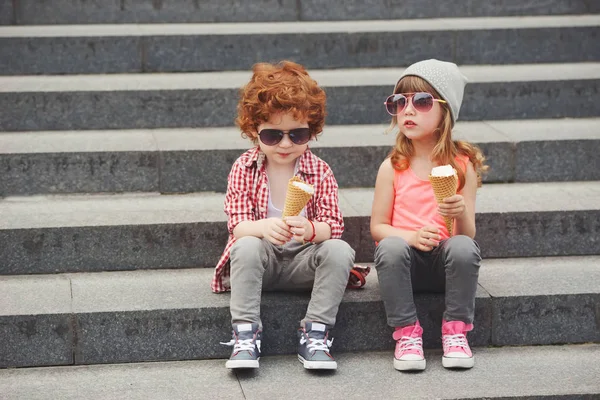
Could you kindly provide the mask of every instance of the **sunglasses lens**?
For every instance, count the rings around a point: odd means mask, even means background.
[[[387,112],[391,115],[396,115],[402,110],[403,110],[406,105],[406,97],[400,94],[396,94],[388,97],[385,102]]]
[[[295,144],[299,145],[306,144],[310,139],[310,129],[308,128],[298,128],[289,131],[290,140]]]
[[[418,92],[420,93],[415,93],[412,99],[413,104],[416,110],[420,112],[426,112],[430,110],[433,106],[433,97],[430,93]]]
[[[282,131],[274,129],[264,129],[260,131],[259,135],[260,141],[266,145],[271,146],[275,145],[281,141],[284,135]]]
[[[261,142],[266,145],[271,146],[277,145],[282,140],[285,133],[283,131],[275,129],[264,129],[260,131],[259,136]],[[289,136],[291,141],[295,144],[299,145],[306,144],[310,139],[310,128],[297,128],[289,131]]]

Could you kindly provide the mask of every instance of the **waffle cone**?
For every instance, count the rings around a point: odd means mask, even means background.
[[[289,180],[288,185],[283,213],[282,212],[282,217],[291,216],[295,216],[299,215],[302,210],[306,205],[311,198],[312,194],[305,191],[299,187],[295,186],[292,182],[301,182],[308,185],[305,181],[304,183],[299,177],[294,176]]]
[[[431,182],[436,200],[438,204],[442,203],[445,198],[455,195],[457,191],[458,183],[458,178],[456,172],[451,176],[433,176],[429,175],[429,181]],[[453,218],[447,217],[443,217],[450,236],[452,236],[453,226]]]

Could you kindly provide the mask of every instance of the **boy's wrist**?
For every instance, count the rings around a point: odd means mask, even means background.
[[[313,242],[317,235],[316,228],[315,224],[311,220],[307,219],[311,227],[312,232],[306,232],[304,236],[304,241],[307,242]],[[308,233],[309,237],[309,238],[306,237]]]
[[[259,223],[259,227],[260,237],[261,239],[266,237],[264,232],[265,232],[267,225],[268,219],[264,218],[266,219],[261,219],[257,221]]]

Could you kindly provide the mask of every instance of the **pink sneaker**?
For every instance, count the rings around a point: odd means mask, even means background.
[[[473,324],[466,324],[461,321],[442,321],[442,340],[444,356],[443,354],[442,364],[446,368],[472,368],[474,365],[474,358],[470,348],[465,334],[473,329]]]
[[[405,326],[401,328],[397,328],[393,335],[394,340],[396,340],[394,363],[394,368],[401,371],[414,370],[424,370],[426,366],[426,361],[424,357],[422,345],[422,336],[423,330],[418,321],[413,325]]]

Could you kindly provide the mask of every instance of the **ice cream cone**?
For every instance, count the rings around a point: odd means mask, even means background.
[[[431,183],[437,203],[441,204],[445,198],[455,195],[457,191],[458,183],[458,178],[456,170],[452,169],[453,173],[452,175],[442,176],[435,176],[431,174],[429,176],[429,180]],[[453,218],[449,217],[443,217],[450,236],[452,236],[453,230]]]
[[[284,208],[282,215],[282,217],[299,215],[310,199],[314,191],[313,186],[304,182],[298,177],[294,176],[289,180]]]

